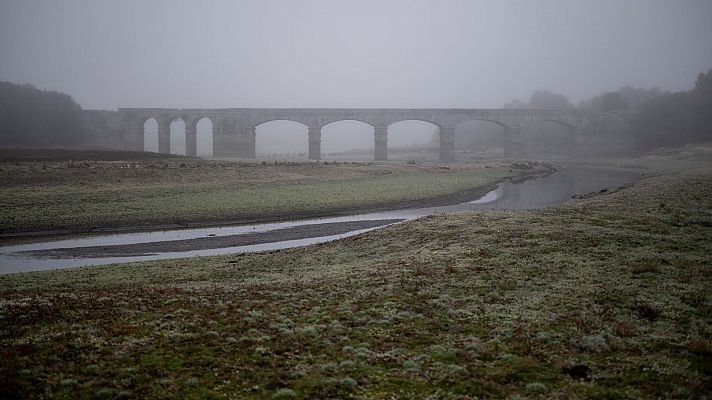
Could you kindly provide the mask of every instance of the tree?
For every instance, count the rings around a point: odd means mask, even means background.
[[[634,132],[643,147],[651,147],[663,145],[675,145],[712,140],[712,69],[706,73],[699,74],[693,90],[663,95],[646,100],[633,121]]]
[[[606,92],[596,96],[588,100],[582,101],[578,108],[588,109],[588,110],[609,112],[610,111],[639,111],[646,101],[661,96],[665,94],[658,88],[647,89],[625,86],[614,92]]]
[[[539,90],[532,94],[528,104],[528,108],[539,109],[570,109],[574,107],[565,96],[545,90]]]
[[[515,99],[504,105],[503,108],[510,109],[524,109],[528,108],[535,109],[570,109],[574,107],[565,96],[545,90],[539,90],[533,93],[528,103],[522,101],[518,99]]]
[[[634,134],[642,147],[652,147],[684,144],[692,141],[694,129],[695,112],[691,102],[691,97],[688,92],[678,92],[646,101],[641,111],[636,114],[633,121]]]
[[[82,125],[81,108],[69,95],[54,91],[45,91],[37,89],[31,85],[19,85],[8,82],[0,82],[0,140],[0,145],[7,146],[71,146],[79,144],[85,139],[85,132]]]
[[[623,98],[620,92],[608,92],[603,94],[601,101],[600,107],[600,111],[610,111],[625,110],[628,108],[628,104]]]
[[[524,109],[528,107],[527,103],[523,102],[519,99],[515,99],[505,104],[503,108],[508,109]]]
[[[705,93],[708,95],[712,95],[712,68],[706,73],[701,73],[699,74],[695,84],[695,89],[694,89],[696,93]]]
[[[696,138],[699,140],[712,140],[712,68],[706,73],[700,73],[695,84],[695,87],[692,93],[695,105],[696,116],[695,123],[695,129],[697,133]]]

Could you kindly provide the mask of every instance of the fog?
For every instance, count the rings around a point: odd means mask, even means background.
[[[528,99],[534,91],[544,89],[565,95],[574,104],[625,85],[674,91],[689,89],[696,74],[712,67],[712,3],[708,0],[608,0],[587,2],[564,0],[529,1],[421,0],[351,1],[328,0],[245,0],[235,1],[123,0],[3,0],[0,4],[0,79],[68,93],[85,109],[114,109],[121,107],[209,108],[230,107],[498,108],[514,99]],[[306,152],[305,128],[276,122],[260,128],[257,152]],[[324,153],[372,148],[373,136],[367,133],[371,128],[352,121],[325,130]],[[422,125],[392,128],[388,142],[395,147],[430,143],[433,127]],[[176,133],[172,151],[185,151],[184,140]],[[202,134],[198,146],[207,152],[209,135]]]
[[[709,42],[712,37],[712,2],[705,0],[660,1],[640,0],[568,1],[445,1],[392,0],[380,1],[298,0],[212,1],[78,0],[3,0],[0,4],[0,79],[71,93],[84,108],[163,107],[497,107],[514,98],[528,98],[535,89],[547,89],[566,95],[574,102],[625,85],[679,90],[689,88],[690,78],[712,66]]]

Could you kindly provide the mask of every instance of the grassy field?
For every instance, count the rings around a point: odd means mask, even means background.
[[[707,398],[712,396],[712,173],[711,167],[647,178],[628,188],[586,198],[564,207],[522,212],[489,212],[434,216],[331,243],[275,252],[179,260],[0,276],[0,392],[0,397],[107,398],[323,398],[402,399],[548,398],[572,399]]]
[[[97,228],[124,228],[133,229],[153,225],[260,221],[336,214],[414,204],[425,201],[435,201],[464,192],[487,187],[502,178],[536,170],[529,164],[494,163],[473,163],[446,167],[400,163],[345,163],[323,162],[255,163],[175,158],[135,157],[131,160],[112,160],[126,153],[111,154],[110,160],[45,159],[21,153],[13,158],[0,156],[0,204],[0,233],[59,230],[82,231]],[[78,154],[88,157],[95,154]]]

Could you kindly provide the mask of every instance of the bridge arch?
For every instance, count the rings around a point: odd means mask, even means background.
[[[322,128],[335,124],[345,122],[356,122],[374,127],[374,124],[360,119],[352,118],[341,118],[339,119],[331,120],[321,125]]]
[[[503,122],[495,119],[485,118],[480,118],[474,117],[476,118],[470,118],[458,123],[455,127],[459,127],[466,124],[480,121],[490,123],[498,126],[504,129],[505,130],[509,130],[510,126]]]
[[[396,121],[388,125],[387,132],[389,150],[389,154],[393,154],[397,158],[411,158],[415,155],[422,153],[430,153],[437,152],[443,127],[439,124],[430,120],[414,118],[412,119],[404,119]]]
[[[214,156],[213,144],[215,129],[215,121],[207,116],[198,116],[187,126],[186,139],[186,151],[187,155],[209,157]]]
[[[138,123],[138,129],[140,130],[143,140],[143,145],[140,151],[154,152],[158,152],[159,148],[158,129],[159,123],[157,118],[152,116],[147,116],[139,118]]]
[[[536,154],[549,154],[553,155],[557,154],[568,153],[572,150],[578,139],[576,133],[579,131],[573,123],[559,119],[542,118],[528,121],[523,124],[519,135],[511,135],[510,139],[516,150],[523,155],[532,152]]]
[[[215,125],[214,117],[206,114],[196,114],[198,115],[183,116],[182,118],[186,124],[186,128],[189,129],[196,128],[199,123],[206,121],[210,122],[211,125]]]
[[[304,123],[290,119],[268,119],[257,124],[251,129],[254,133],[255,147],[255,153],[258,158],[297,158],[301,159],[307,157],[309,150],[309,126]]]
[[[266,124],[278,122],[278,123],[287,122],[302,125],[308,127],[311,125],[308,121],[302,118],[298,118],[291,116],[276,116],[274,117],[267,117],[255,119],[248,124],[252,129],[256,129]]]
[[[357,116],[356,117],[352,116],[335,116],[337,117],[325,118],[319,118],[319,122],[322,128],[332,124],[347,121],[359,122],[371,126],[375,126],[375,122],[366,118],[362,118]]]
[[[504,122],[495,119],[475,117],[458,123],[455,127],[455,151],[468,154],[476,153],[480,156],[484,156],[496,154],[503,154],[507,144],[507,135],[512,128]]]
[[[216,124],[215,117],[204,113],[194,114],[183,114],[181,118],[185,123],[185,154],[189,156],[213,156],[213,131]]]
[[[174,116],[169,118],[170,141],[169,150],[170,154],[179,154],[186,155],[186,122],[182,117]]]
[[[322,154],[334,155],[345,158],[350,158],[373,157],[373,149],[376,131],[375,126],[362,120],[345,118],[331,121],[321,126],[320,131],[320,147]]]
[[[266,125],[274,123],[286,123],[300,125],[305,127],[307,128],[310,126],[306,123],[302,122],[293,120],[294,119],[285,119],[278,118],[274,119],[271,119],[260,122],[253,126],[254,129],[257,129]]]
[[[410,123],[415,122],[420,123],[424,123],[432,125],[438,128],[442,128],[442,125],[438,123],[428,119],[422,118],[403,118],[405,119],[400,119],[393,121],[388,124],[389,129],[393,126],[397,124],[406,123]]]

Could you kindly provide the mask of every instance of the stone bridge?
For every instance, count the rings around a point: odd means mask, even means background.
[[[197,142],[196,135],[198,122],[205,117],[213,123],[213,154],[218,157],[232,157],[255,158],[255,142],[256,128],[266,122],[284,120],[300,123],[308,127],[309,159],[321,159],[321,129],[330,123],[347,120],[360,121],[374,127],[374,160],[387,160],[388,126],[401,121],[412,120],[428,122],[439,129],[440,160],[446,162],[453,161],[455,157],[455,127],[468,121],[481,120],[492,122],[504,128],[505,143],[516,139],[524,125],[539,121],[550,121],[564,126],[574,135],[586,136],[601,135],[615,135],[626,128],[625,122],[615,114],[573,110],[491,109],[278,109],[256,108],[203,109],[126,108],[119,108],[118,111],[87,111],[85,117],[88,127],[98,135],[101,143],[114,143],[111,147],[139,151],[144,150],[144,123],[153,117],[158,123],[159,153],[170,153],[170,123],[179,119],[185,123],[186,153],[192,156],[196,155]]]

